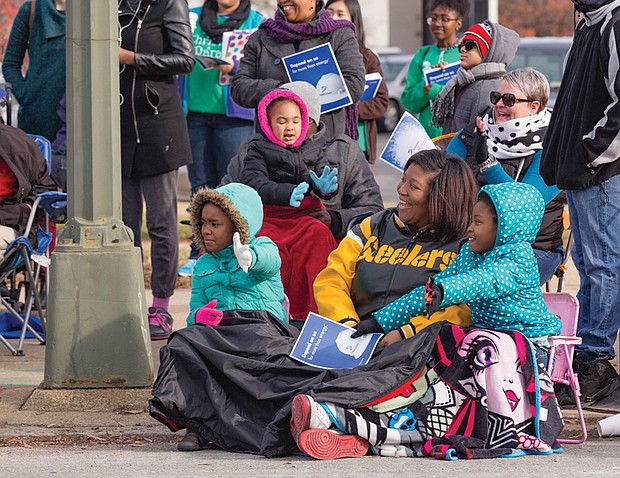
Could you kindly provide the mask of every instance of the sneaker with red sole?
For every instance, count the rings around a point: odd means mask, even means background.
[[[149,328],[151,340],[167,340],[172,330],[173,319],[169,312],[164,309],[153,307],[148,308],[148,314]]]
[[[326,429],[330,428],[333,422],[323,407],[319,404],[311,397],[307,395],[300,394],[294,397],[291,407],[291,413],[290,430],[293,437],[296,441],[300,435],[304,430],[317,428]]]
[[[298,448],[304,453],[316,459],[325,460],[329,460],[341,458],[356,458],[364,456],[367,452],[369,447],[369,442],[360,436],[342,434],[333,430],[321,429],[309,429],[301,432],[297,440]]]

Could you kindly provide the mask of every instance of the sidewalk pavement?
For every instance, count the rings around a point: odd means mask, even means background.
[[[165,427],[150,417],[147,411],[147,401],[150,397],[150,389],[102,389],[62,390],[57,393],[37,395],[39,385],[43,380],[45,356],[45,346],[41,345],[34,339],[27,339],[24,348],[25,356],[14,357],[7,348],[0,344],[0,446],[33,446],[39,444],[69,446],[84,446],[107,443],[120,443],[138,446],[179,440],[182,433],[174,435]],[[184,327],[189,308],[191,289],[183,288],[175,291],[170,303],[170,311],[174,319],[174,331]],[[159,365],[159,350],[167,341],[151,341],[155,374]],[[151,291],[147,289],[147,304],[151,301]]]

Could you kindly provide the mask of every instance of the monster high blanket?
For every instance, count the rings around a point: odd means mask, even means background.
[[[329,403],[323,404],[339,428],[346,433],[359,435],[367,439],[378,454],[385,456],[430,456],[445,460],[515,456],[526,454],[548,454],[553,453],[555,441],[564,426],[551,382],[531,343],[519,332],[502,332],[444,324],[439,333],[433,351],[433,358],[426,370],[400,395],[378,400],[360,408],[345,408]]]

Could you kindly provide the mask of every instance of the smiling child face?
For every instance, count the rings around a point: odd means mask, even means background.
[[[483,254],[493,249],[496,240],[497,232],[497,217],[493,208],[485,202],[479,200],[475,205],[473,211],[473,219],[467,231],[468,240],[471,251],[477,254]]]

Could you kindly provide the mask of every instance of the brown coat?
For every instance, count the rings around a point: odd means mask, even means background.
[[[377,154],[376,150],[377,138],[377,130],[376,119],[381,118],[387,110],[389,100],[388,91],[385,79],[383,79],[380,84],[379,88],[376,95],[373,99],[358,103],[358,110],[359,120],[365,123],[365,130],[367,145],[367,158],[370,164],[374,164]],[[383,77],[384,76],[381,68],[379,59],[371,50],[360,45],[360,52],[362,53],[366,74],[377,72]]]

